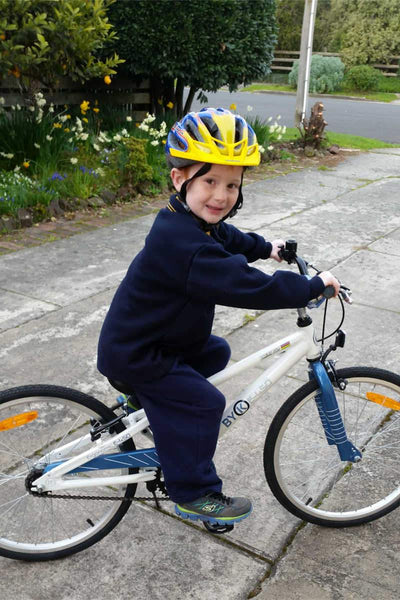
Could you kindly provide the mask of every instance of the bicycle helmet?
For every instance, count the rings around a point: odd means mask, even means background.
[[[184,182],[179,193],[180,198],[187,211],[191,212],[189,207],[186,203],[186,189],[192,180],[207,173],[211,168],[213,163],[230,166],[257,166],[260,162],[260,153],[255,132],[243,117],[222,108],[205,108],[197,112],[192,112],[185,115],[181,121],[175,123],[168,135],[166,146],[166,156],[169,167],[182,168],[198,163],[204,163],[200,169],[189,179]],[[230,212],[222,220],[234,216],[243,203],[242,186],[241,182],[237,202]],[[204,229],[209,230],[210,226],[204,222]]]
[[[167,161],[171,166],[179,168],[198,162],[236,166],[257,166],[260,161],[260,154],[255,133],[249,124],[242,117],[222,108],[207,108],[186,114],[181,121],[175,123],[168,135],[166,146]]]

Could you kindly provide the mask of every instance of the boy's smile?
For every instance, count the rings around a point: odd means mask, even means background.
[[[243,170],[242,166],[235,166],[212,164],[209,172],[193,180],[187,187],[186,202],[193,213],[198,217],[211,224],[216,224],[230,212],[237,202]],[[184,181],[192,177],[201,167],[205,163],[200,163],[183,169],[172,169],[171,176],[176,189],[179,191]]]

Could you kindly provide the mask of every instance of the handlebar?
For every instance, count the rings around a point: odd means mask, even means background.
[[[279,256],[289,264],[296,263],[301,275],[310,276],[308,267],[312,268],[318,273],[322,272],[301,257],[297,255],[297,243],[295,239],[291,239],[286,241],[285,245],[278,253]],[[351,291],[347,286],[340,285],[339,293],[345,302],[352,304]],[[333,286],[329,285],[324,290],[322,296],[326,299],[333,298],[335,291]]]

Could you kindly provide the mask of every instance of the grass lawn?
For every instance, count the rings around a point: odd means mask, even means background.
[[[378,92],[337,91],[327,95],[339,95],[357,97],[373,101],[391,102],[397,99],[396,93]],[[255,83],[244,88],[240,91],[254,92],[265,91],[275,91],[296,93],[296,90],[292,87],[288,85],[265,83]],[[314,96],[318,96],[318,94],[314,94]]]
[[[328,131],[327,130],[326,135],[327,140],[330,145],[336,144],[341,147],[346,148],[350,148],[364,150],[369,150],[377,148],[395,148],[400,146],[400,144],[391,144],[375,139],[348,134],[337,133]],[[285,133],[282,138],[285,141],[291,141],[300,137],[299,132],[297,128],[287,128]]]

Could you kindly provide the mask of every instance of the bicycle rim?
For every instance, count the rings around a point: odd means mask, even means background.
[[[297,516],[309,522],[332,527],[342,527],[356,525],[374,520],[386,514],[400,505],[400,377],[387,371],[371,368],[355,367],[338,371],[338,376],[348,381],[345,391],[334,388],[348,438],[362,453],[362,459],[359,463],[341,462],[336,445],[328,445],[315,404],[316,384],[311,382],[303,386],[288,399],[274,418],[267,436],[264,451],[264,466],[267,479],[273,493],[283,506]]]
[[[95,399],[74,390],[53,386],[27,386],[0,392],[0,555],[27,560],[49,560],[77,552],[95,543],[115,527],[129,507],[130,503],[112,499],[117,496],[133,497],[137,485],[106,486],[58,492],[66,495],[80,494],[110,496],[110,501],[47,498],[34,496],[25,488],[26,476],[43,456],[70,442],[74,442],[90,431],[90,418],[110,420],[114,415],[107,407]],[[69,454],[71,458],[81,451],[72,443]],[[129,451],[135,448],[130,439],[123,447]],[[135,472],[129,469],[113,470],[113,474]],[[85,473],[85,477],[100,476],[99,471],[92,473]],[[125,427],[121,423],[120,430]]]

